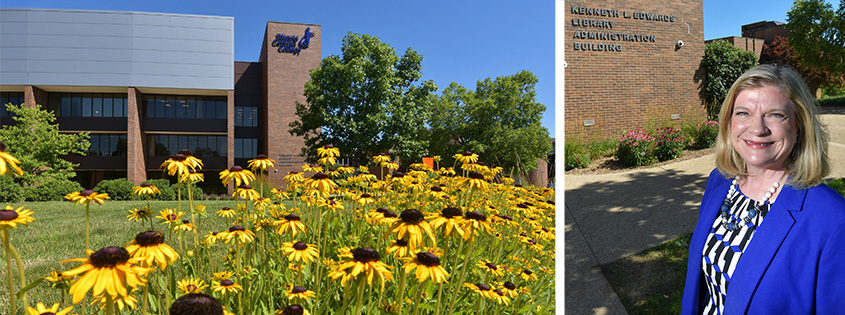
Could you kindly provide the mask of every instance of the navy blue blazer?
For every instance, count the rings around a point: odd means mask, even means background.
[[[845,197],[823,184],[812,188],[798,190],[789,185],[784,185],[771,208],[748,245],[737,265],[726,294],[724,314],[843,314],[845,310]],[[700,301],[702,295],[707,295],[701,264],[702,252],[710,229],[719,212],[719,208],[731,182],[714,169],[709,176],[699,214],[699,219],[691,240],[687,273],[682,304],[682,314],[701,314]]]

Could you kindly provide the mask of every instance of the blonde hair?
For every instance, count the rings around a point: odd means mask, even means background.
[[[786,172],[791,176],[787,183],[800,189],[815,186],[821,184],[830,171],[830,164],[828,154],[828,137],[826,126],[819,121],[817,115],[819,111],[815,98],[799,74],[790,67],[765,64],[750,69],[740,76],[730,89],[719,113],[719,131],[716,141],[716,168],[727,177],[734,177],[746,175],[746,164],[744,160],[733,147],[731,143],[731,122],[734,105],[738,94],[747,89],[769,86],[775,87],[789,99],[796,114],[796,121],[798,128],[798,138],[787,161]]]

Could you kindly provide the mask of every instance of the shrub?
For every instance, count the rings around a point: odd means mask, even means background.
[[[570,170],[574,168],[582,168],[588,166],[590,160],[585,153],[587,152],[584,146],[580,141],[576,140],[566,140],[564,146],[564,150],[565,170]]]
[[[674,159],[681,156],[683,153],[683,149],[685,145],[685,138],[679,127],[665,127],[657,130],[654,136],[655,145],[654,150],[654,154],[658,161],[664,161]]]
[[[636,130],[632,132],[627,132],[621,136],[618,142],[616,152],[616,158],[622,163],[629,166],[635,166],[648,165],[656,162],[656,158],[651,151],[654,144],[654,137],[643,130]]]
[[[70,193],[84,190],[84,188],[77,182],[65,179],[57,179],[50,177],[42,177],[38,179],[36,184],[23,188],[23,196],[28,201],[63,201],[65,200],[64,196]]]
[[[758,64],[758,57],[752,52],[737,47],[724,40],[717,40],[705,45],[704,56],[700,64],[706,72],[706,77],[701,91],[704,102],[707,106],[708,117],[712,119],[718,116],[721,105],[724,101],[731,86],[742,73]]]
[[[616,142],[612,140],[606,140],[608,141],[603,141],[591,143],[586,146],[587,155],[591,159],[596,159],[604,157],[609,157],[614,155],[616,146]]]
[[[136,186],[125,178],[119,178],[121,179],[104,180],[99,182],[93,189],[96,193],[107,193],[112,200],[133,200],[132,188]]]
[[[176,200],[176,193],[174,187],[172,187],[170,181],[167,179],[156,179],[150,180],[145,181],[157,187],[162,193],[150,197],[151,200]]]
[[[22,201],[24,197],[23,194],[23,188],[18,184],[14,182],[13,178],[6,176],[0,176],[0,202],[11,203]]]
[[[696,147],[702,149],[711,147],[715,145],[715,141],[718,134],[719,125],[717,121],[710,120],[698,124],[697,127],[695,142],[696,143]]]
[[[826,181],[825,184],[829,186],[844,196],[845,196],[845,178],[841,178],[834,180],[830,181]]]
[[[570,155],[566,157],[565,166],[565,170],[570,170],[576,168],[585,168],[590,165],[591,159],[585,154],[579,153],[577,154]]]
[[[845,96],[840,96],[836,97],[829,97],[823,98],[818,100],[819,105],[822,106],[845,106]]]

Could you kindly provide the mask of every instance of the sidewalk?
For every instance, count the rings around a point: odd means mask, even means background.
[[[628,314],[618,297],[600,271],[599,266],[652,247],[693,230],[698,216],[698,209],[710,171],[715,167],[713,154],[689,160],[648,169],[601,175],[564,175],[565,213],[565,314]],[[830,179],[845,177],[845,109],[825,110],[822,120],[827,124],[830,137],[829,153],[832,164]]]

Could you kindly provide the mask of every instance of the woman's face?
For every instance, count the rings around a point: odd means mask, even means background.
[[[765,86],[757,88],[751,88],[741,91],[737,96],[732,113],[731,126],[731,140],[733,147],[745,161],[749,173],[761,170],[782,170],[786,168],[786,164],[790,154],[798,139],[798,131],[797,119],[792,102],[774,86]]]

